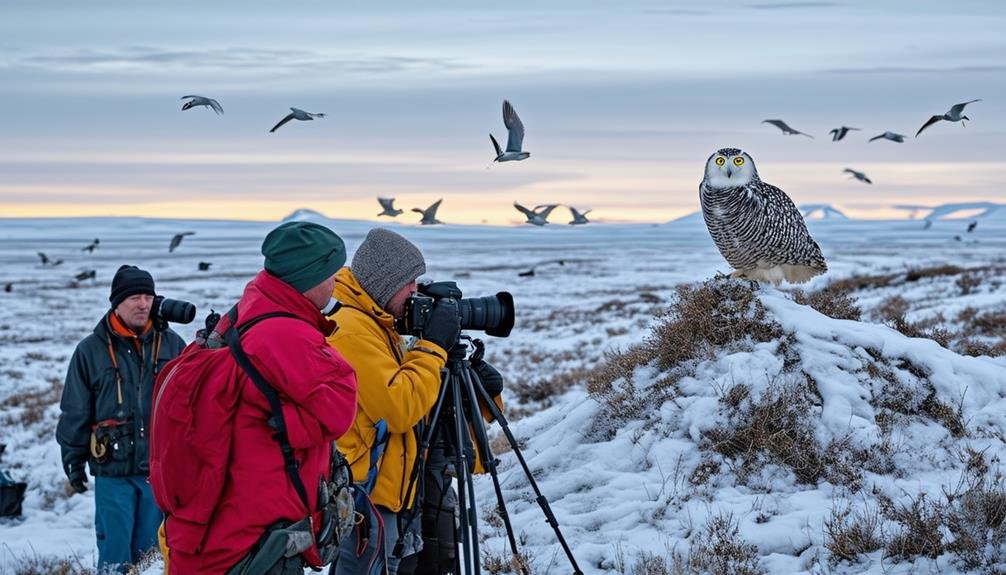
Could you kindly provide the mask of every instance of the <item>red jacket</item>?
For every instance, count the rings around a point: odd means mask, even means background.
[[[330,444],[348,430],[355,418],[357,385],[353,368],[325,341],[336,325],[323,317],[310,301],[289,285],[263,270],[246,287],[238,306],[238,325],[261,314],[280,311],[296,315],[299,319],[279,317],[262,320],[242,336],[242,346],[253,364],[279,393],[289,435],[312,511],[316,508],[319,476],[328,476],[330,464]],[[172,548],[169,565],[171,574],[224,573],[241,559],[271,524],[283,519],[293,522],[304,518],[306,510],[286,472],[280,447],[267,423],[270,412],[268,400],[242,370],[240,377],[241,395],[235,416],[233,442],[226,483],[200,554],[188,554]],[[170,516],[165,525],[168,548],[172,547],[173,529],[186,529],[180,522],[173,525]],[[320,563],[316,548],[312,547],[303,556],[314,565]],[[320,514],[315,512],[314,526],[321,528]]]

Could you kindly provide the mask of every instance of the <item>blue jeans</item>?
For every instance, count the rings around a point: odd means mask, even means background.
[[[95,480],[95,523],[98,552],[98,573],[125,573],[129,565],[136,563],[144,553],[157,546],[157,531],[163,517],[154,500],[149,482],[145,476],[113,477],[97,476]]]

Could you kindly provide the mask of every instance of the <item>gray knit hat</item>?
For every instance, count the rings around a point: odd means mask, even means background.
[[[370,231],[353,256],[350,268],[361,286],[381,308],[385,308],[392,296],[402,288],[421,276],[426,270],[424,258],[417,247],[399,234],[383,228],[375,228]]]

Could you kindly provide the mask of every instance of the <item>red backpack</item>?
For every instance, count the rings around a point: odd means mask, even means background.
[[[155,381],[150,430],[150,482],[157,505],[174,520],[201,526],[198,530],[177,530],[176,533],[199,533],[198,540],[186,541],[172,540],[172,545],[187,553],[198,553],[225,484],[233,436],[234,417],[240,393],[239,377],[240,369],[227,347],[212,348],[197,340],[186,347],[181,354],[166,365]]]

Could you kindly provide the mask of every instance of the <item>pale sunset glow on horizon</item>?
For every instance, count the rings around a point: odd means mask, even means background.
[[[437,216],[446,223],[516,225],[524,219],[511,205],[564,204],[587,210],[593,222],[665,222],[695,212],[705,159],[721,147],[740,147],[752,155],[763,180],[785,189],[797,204],[829,204],[856,218],[904,218],[909,214],[892,206],[1006,200],[1006,104],[996,96],[1005,93],[1006,5],[995,2],[902,2],[875,4],[837,2],[705,3],[640,1],[589,5],[563,1],[540,7],[478,7],[460,3],[341,8],[316,1],[295,10],[232,2],[135,6],[112,3],[5,6],[0,24],[5,46],[0,69],[6,90],[0,163],[0,217],[124,216],[275,220],[303,207],[337,218],[379,221],[377,196],[396,198],[400,224],[417,224],[419,215],[408,210],[444,199]],[[488,135],[506,140],[500,109],[503,99],[511,100],[526,128],[527,161],[489,165],[494,156]],[[974,98],[967,124],[939,122],[915,139],[915,132],[930,116]],[[328,114],[311,122],[289,122],[274,134],[268,131],[292,106]],[[204,107],[181,111],[184,94],[201,94],[218,99],[226,112],[219,116]],[[766,118],[779,118],[815,138],[782,135]],[[907,135],[903,144],[867,139],[888,130]],[[842,125],[861,128],[833,143],[827,131]],[[844,168],[864,171],[873,185],[850,179]],[[565,225],[570,212],[559,208],[551,221]]]

